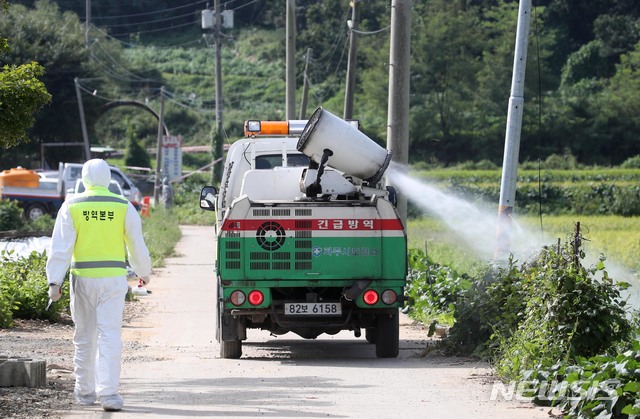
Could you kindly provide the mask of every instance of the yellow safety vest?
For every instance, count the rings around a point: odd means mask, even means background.
[[[76,239],[70,272],[74,275],[97,278],[126,275],[124,233],[125,235],[125,221],[128,205],[128,200],[122,196],[109,192],[107,188],[94,186],[73,198],[67,203],[76,232]]]

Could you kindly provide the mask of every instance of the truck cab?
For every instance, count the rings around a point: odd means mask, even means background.
[[[267,330],[274,334],[295,333],[304,338],[314,339],[324,333],[331,334],[350,329],[358,338],[364,329],[366,340],[375,344],[377,357],[394,357],[398,355],[399,339],[398,310],[403,305],[406,274],[406,233],[394,207],[394,191],[383,186],[381,178],[391,156],[350,124],[319,108],[309,121],[248,121],[245,125],[245,137],[232,144],[228,152],[219,190],[209,186],[201,191],[201,208],[215,212],[217,243],[216,277],[218,290],[216,335],[224,358],[240,358],[247,328]],[[349,149],[360,142],[364,150]]]

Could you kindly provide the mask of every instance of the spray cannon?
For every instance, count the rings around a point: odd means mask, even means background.
[[[309,168],[304,171],[301,181],[301,190],[309,197],[326,194],[350,195],[356,192],[356,185],[347,177],[354,177],[360,179],[373,187],[380,181],[391,160],[391,153],[381,147],[350,123],[319,107],[313,114],[303,129],[297,144],[297,150],[308,156],[311,161]],[[329,166],[344,173],[344,176],[333,170],[325,171],[325,166]]]

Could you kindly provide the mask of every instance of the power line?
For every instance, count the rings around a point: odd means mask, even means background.
[[[319,58],[315,58],[311,61],[330,61],[330,58],[332,58],[336,51],[337,51],[340,39],[344,34],[342,31],[337,31],[336,36],[333,43],[332,48],[320,57]],[[346,22],[350,8],[351,7],[347,5],[345,9],[344,15],[342,20]]]
[[[165,97],[168,101],[173,103],[180,107],[191,110],[192,111],[204,114],[214,114],[216,110],[209,110],[204,108],[192,106],[181,102],[171,97],[171,95],[169,92],[165,91],[166,96]]]
[[[136,44],[124,41],[111,35],[103,30],[96,26],[92,25],[92,29],[100,33],[106,38],[110,39],[130,48],[140,47],[140,44]],[[167,49],[184,46],[192,44],[202,44],[202,38],[198,37],[197,39],[177,44],[173,44],[164,46],[154,46],[155,48],[160,49]]]
[[[91,90],[88,88],[79,83],[78,84],[79,88],[90,95],[101,99],[109,102],[114,101],[119,99],[114,99],[103,96],[97,93],[97,89]]]
[[[144,78],[132,72],[119,62],[112,56],[109,53],[100,42],[96,42],[92,45],[97,45],[107,58],[110,63],[114,66],[121,68],[127,74],[135,79],[135,81],[148,82],[153,82],[162,83],[162,81],[160,80]],[[97,55],[93,54],[91,56],[97,59]]]
[[[247,3],[236,7],[232,9],[229,9],[235,11],[250,5],[259,1],[261,0],[252,0]],[[224,3],[223,5],[225,5]]]
[[[106,63],[102,61],[93,53],[89,56],[92,58],[94,63],[113,79],[128,83],[134,83],[142,81],[149,81],[158,82],[157,80],[143,79],[135,75],[136,79],[133,79],[126,75],[120,73],[113,69]]]
[[[147,21],[135,22],[124,23],[112,24],[102,25],[109,28],[130,26],[150,24],[162,22],[170,21],[192,16],[199,11],[191,11],[191,12],[184,14],[158,19],[151,20]]]
[[[114,100],[120,100],[118,99],[112,99],[102,95],[99,95],[98,92],[104,90],[105,86],[92,87],[87,81],[96,81],[96,78],[92,78],[88,79],[78,79],[84,83],[80,85],[83,89],[83,90],[91,95],[102,99],[111,101]],[[132,97],[130,98],[140,97],[140,91],[128,90],[119,88],[116,90],[108,90],[113,94],[118,94],[119,96]],[[153,98],[157,96],[157,94],[152,92],[160,89],[149,89],[151,94],[145,96]],[[107,77],[103,77],[98,80],[107,81],[111,79]]]
[[[150,33],[159,32],[167,32],[176,29],[188,26],[192,26],[197,22],[195,21],[187,23],[184,24],[176,25],[169,27],[150,30],[138,31],[129,32],[112,34],[112,36],[122,36],[134,34]]]
[[[206,3],[210,0],[201,0],[190,4],[167,9],[163,9],[155,11],[140,13],[136,14],[113,16],[92,16],[92,20],[99,19],[106,19],[104,20],[113,19],[121,19],[128,18],[132,17],[145,16],[177,10],[194,6],[204,3]]]
[[[110,34],[93,25],[91,26],[108,37],[119,40],[118,41],[128,46],[135,46],[135,44],[127,43],[114,37],[137,34],[163,32],[186,27],[197,23],[197,18],[190,22],[162,28],[116,33]],[[182,19],[188,17],[193,16],[196,11],[176,16],[140,22],[109,24],[103,26],[107,28],[127,27],[165,22],[169,22],[178,19]],[[200,1],[191,4],[170,9],[165,9],[158,11],[129,15],[98,17],[94,19],[120,18],[121,19],[131,17],[161,13],[169,11],[176,10],[204,3],[206,1]],[[249,2],[230,9],[235,11],[255,3],[260,0],[250,0]],[[189,45],[197,41],[189,41],[189,42],[171,46]],[[231,0],[222,4],[226,6],[237,0]]]
[[[345,52],[348,48],[348,41],[349,41],[348,37],[345,37],[345,38],[340,58],[336,66],[336,68],[333,74],[336,75],[340,69],[341,64],[344,57]]]
[[[211,0],[201,0],[196,2],[185,5],[179,6],[172,8],[166,8],[159,10],[153,11],[134,14],[125,15],[97,16],[92,16],[92,20],[115,20],[131,18],[133,17],[148,16],[156,14],[169,12],[182,9],[200,5],[204,3],[209,3]],[[229,10],[238,10],[245,7],[250,5],[259,1],[260,0],[252,0],[247,3],[241,5]],[[222,3],[221,6],[225,6],[226,9],[228,9],[228,5],[239,0],[229,0],[229,1]],[[143,23],[148,23],[152,21],[142,22]],[[109,26],[115,26],[114,24]]]
[[[367,35],[375,34],[380,33],[386,31],[390,29],[390,26],[388,26],[377,30],[371,31],[362,31],[355,29],[350,29],[350,31],[358,34]]]
[[[186,104],[174,98],[177,96],[175,93],[165,90],[165,98],[169,101],[179,106],[190,110],[196,112],[204,114],[212,114],[214,111],[191,105]],[[97,89],[93,89],[87,85],[80,83],[80,81],[95,80],[99,78],[93,78],[89,79],[78,79],[78,85],[81,90],[90,95],[108,102],[118,101],[124,99],[122,97],[118,98],[113,98],[109,97],[99,94]],[[135,95],[130,95],[130,97],[135,97]],[[158,89],[151,89],[152,91],[155,90],[160,90]]]

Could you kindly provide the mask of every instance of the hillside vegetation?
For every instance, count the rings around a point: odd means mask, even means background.
[[[23,0],[12,2],[6,16],[0,22],[0,32],[9,39],[10,51],[0,58],[3,64],[17,64],[36,60],[47,70],[42,80],[53,97],[52,104],[38,114],[28,143],[2,154],[0,164],[32,166],[39,161],[40,143],[79,141],[81,137],[74,77],[79,79],[91,143],[123,147],[128,129],[144,146],[154,146],[158,125],[151,114],[137,108],[121,107],[105,112],[100,107],[113,100],[136,100],[158,111],[160,86],[168,89],[164,120],[172,133],[184,136],[186,144],[209,144],[214,120],[214,62],[210,33],[200,28],[200,11],[207,6],[205,1],[177,1],[93,3],[88,43],[85,39],[84,3],[72,1]],[[640,153],[640,23],[640,3],[626,0],[587,2],[568,0],[546,0],[537,2],[532,18],[526,81],[524,122],[520,154],[522,161],[543,159],[552,154],[575,156],[583,164],[615,165]],[[411,161],[445,165],[472,160],[501,163],[518,3],[504,0],[427,0],[412,4],[410,141]],[[273,0],[245,1],[222,2],[224,9],[234,10],[234,27],[223,29],[222,53],[224,130],[229,142],[240,136],[243,121],[250,118],[281,119],[284,113],[285,2]],[[296,76],[299,104],[307,50],[312,50],[308,66],[310,86],[306,116],[319,105],[342,116],[349,35],[346,21],[352,17],[348,2],[340,0],[296,1]],[[375,0],[361,3],[358,40],[357,77],[354,112],[366,133],[380,143],[386,142],[390,6],[389,0]],[[53,167],[58,160],[80,157],[79,147],[48,149],[46,159]]]

